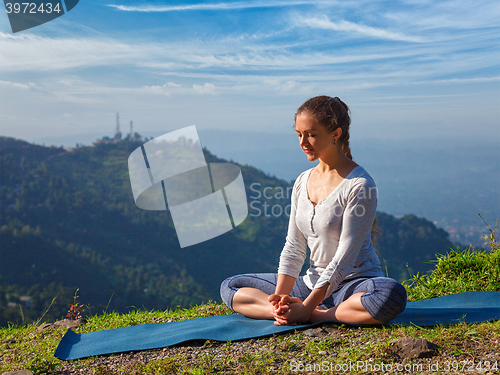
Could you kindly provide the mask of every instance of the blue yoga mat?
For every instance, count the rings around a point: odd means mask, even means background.
[[[55,352],[56,357],[63,360],[70,360],[92,356],[160,348],[195,340],[235,341],[239,340],[269,336],[280,333],[321,325],[321,323],[293,326],[277,326],[270,320],[257,320],[244,317],[238,314],[215,316],[168,323],[159,323],[145,324],[117,329],[106,330],[82,334],[77,334],[69,329],[61,340]],[[406,325],[433,326],[439,324],[475,323],[500,319],[500,292],[485,291],[454,294],[426,300],[408,303],[405,311],[395,319],[386,324],[390,325],[402,324]]]

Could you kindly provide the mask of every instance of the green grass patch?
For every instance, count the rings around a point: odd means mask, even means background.
[[[449,294],[456,293],[476,291],[496,291],[500,290],[500,244],[496,242],[495,238],[496,224],[494,229],[489,228],[491,232],[490,236],[485,237],[488,250],[475,250],[472,246],[462,251],[455,247],[448,253],[444,255],[436,255],[435,266],[430,275],[415,275],[411,278],[403,283],[407,289],[409,301],[423,300]]]
[[[64,363],[53,356],[56,346],[66,332],[66,328],[53,327],[37,332],[38,324],[29,325],[11,325],[5,328],[0,328],[0,373],[21,369],[26,369],[36,374],[49,374],[56,373],[55,369]],[[188,309],[181,309],[162,311],[144,311],[136,310],[127,314],[107,313],[97,316],[87,317],[88,323],[74,330],[79,334],[108,329],[121,328],[139,324],[168,322],[233,313],[226,306],[210,301],[206,304],[194,306]],[[81,363],[84,369],[89,359],[75,362]]]

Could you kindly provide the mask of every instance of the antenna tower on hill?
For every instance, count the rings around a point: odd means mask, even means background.
[[[116,140],[120,140],[122,135],[120,131],[119,114],[118,112],[116,115],[116,129],[115,138]]]

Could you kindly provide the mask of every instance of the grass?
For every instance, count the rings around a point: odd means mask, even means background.
[[[500,249],[493,252],[481,251],[476,251],[470,247],[462,252],[455,248],[445,255],[437,255],[434,269],[430,275],[415,275],[404,283],[407,289],[409,301],[432,298],[448,294],[452,291],[456,293],[487,290],[500,290]]]
[[[0,328],[0,373],[21,369],[26,369],[36,374],[46,374],[55,373],[55,369],[61,366],[63,362],[54,357],[53,353],[58,343],[66,331],[66,328],[54,327],[38,332],[36,323],[28,325],[12,325],[6,328]],[[170,322],[214,315],[220,315],[232,313],[226,306],[209,301],[205,305],[195,306],[188,309],[181,309],[162,311],[144,311],[136,310],[127,314],[107,313],[97,316],[88,317],[86,324],[74,330],[78,333],[84,333],[107,329],[113,329],[148,323]],[[86,361],[79,361],[85,369]]]
[[[485,243],[488,247],[488,251],[476,251],[472,246],[462,251],[456,248],[452,249],[449,253],[444,255],[436,254],[437,259],[433,263],[436,265],[430,275],[415,275],[404,283],[408,293],[408,300],[413,301],[427,299],[453,293],[488,290],[500,290],[500,244],[496,240],[495,234],[498,222],[492,229],[485,223],[490,232],[488,236],[485,235]]]
[[[323,373],[339,372],[350,373],[397,373],[489,373],[497,373],[500,369],[500,321],[473,324],[460,323],[456,325],[427,328],[407,326],[372,328],[356,328],[340,325],[330,329],[333,333],[323,337],[312,337],[302,331],[248,342],[220,343],[209,341],[157,350],[64,362],[54,357],[53,353],[66,328],[52,328],[37,332],[38,324],[0,328],[0,374],[7,371],[26,369],[36,374],[82,373],[87,374],[196,374],[223,373],[262,374],[268,373],[293,374],[298,372]],[[438,255],[432,273],[428,275],[416,275],[404,283],[410,300],[421,300],[453,293],[483,290],[500,290],[500,246],[495,240],[496,225],[487,238],[488,251],[476,251],[470,248],[462,252],[455,248],[445,255]],[[167,322],[232,313],[226,306],[212,302],[190,308],[161,311],[134,311],[127,314],[107,313],[97,316],[88,317],[88,323],[76,329],[77,333],[83,333],[147,323]],[[402,360],[393,353],[391,340],[402,337],[424,338],[440,346],[438,356],[429,359]]]

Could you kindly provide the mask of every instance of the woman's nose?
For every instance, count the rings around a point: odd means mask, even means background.
[[[307,143],[307,137],[303,136],[299,136],[299,144],[302,146],[307,145],[308,141]]]

